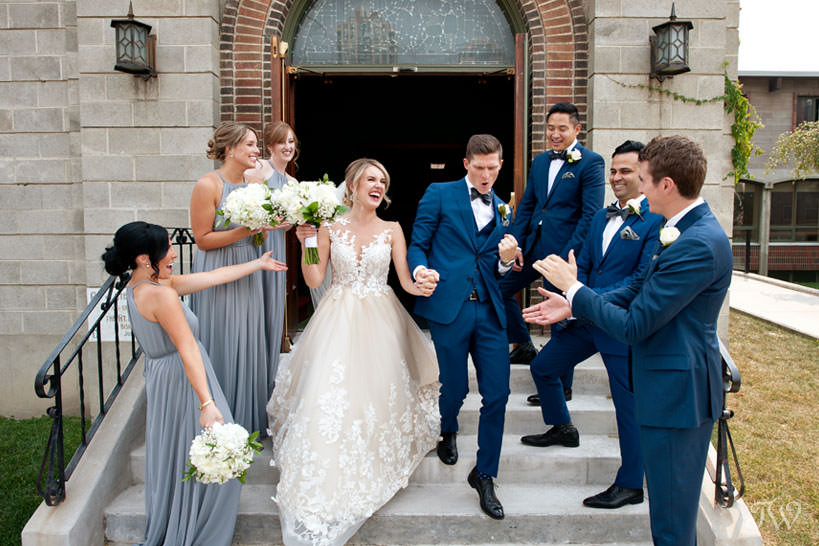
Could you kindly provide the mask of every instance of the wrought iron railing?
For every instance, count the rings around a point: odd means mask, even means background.
[[[719,341],[720,352],[722,359],[723,389],[723,409],[717,423],[717,445],[716,449],[717,457],[714,479],[715,487],[715,502],[724,507],[729,508],[744,494],[745,486],[734,444],[728,425],[728,419],[734,416],[734,412],[727,407],[727,394],[739,392],[741,385],[741,377],[738,369],[725,346]],[[732,459],[739,482],[739,489],[735,487],[731,477],[731,463]],[[728,447],[731,451],[731,458],[729,460]]]
[[[37,480],[37,490],[48,506],[58,505],[65,497],[65,483],[70,477],[143,352],[131,335],[130,358],[123,368],[120,342],[119,297],[131,276],[127,273],[119,277],[109,276],[81,314],[48,357],[38,372],[35,381],[35,391],[38,397],[55,401],[46,413],[53,421]],[[79,445],[66,466],[65,462],[63,418],[64,375],[76,369],[77,374],[81,436]],[[188,228],[169,228],[171,240],[179,251],[178,271],[182,273],[191,266],[194,240]],[[109,351],[103,351],[103,322],[113,315],[115,382],[106,397],[104,369]],[[85,377],[89,352],[96,368],[97,377],[96,400],[97,413],[88,427],[90,401],[86,400]],[[86,323],[98,307],[102,312],[85,328]]]

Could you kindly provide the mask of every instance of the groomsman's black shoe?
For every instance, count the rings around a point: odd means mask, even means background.
[[[468,484],[478,491],[481,509],[490,517],[494,519],[499,520],[504,518],[504,513],[502,505],[495,495],[493,481],[492,477],[482,478],[477,474],[477,467],[473,467],[468,477]]]
[[[539,447],[545,447],[553,445],[560,445],[566,447],[579,447],[579,434],[576,428],[570,423],[568,423],[554,426],[543,434],[522,436],[521,442],[527,445]]]
[[[644,501],[643,489],[632,489],[619,487],[616,484],[611,486],[606,490],[583,500],[583,505],[594,508],[616,509],[628,504],[638,504]]]
[[[536,394],[529,395],[526,400],[528,405],[536,406],[540,406],[539,394],[535,393]],[[572,400],[572,388],[564,388],[564,397],[566,401]]]
[[[442,433],[442,439],[438,442],[436,451],[439,458],[444,464],[453,465],[457,463],[458,455],[456,441],[456,433]]]
[[[532,360],[536,357],[538,352],[531,340],[524,343],[520,343],[510,354],[510,362],[513,364],[530,364]]]

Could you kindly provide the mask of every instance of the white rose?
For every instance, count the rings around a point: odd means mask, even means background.
[[[661,229],[659,237],[660,241],[663,246],[667,246],[671,244],[676,241],[680,234],[680,230],[672,226],[670,227],[665,227]]]
[[[582,155],[579,149],[575,148],[569,152],[568,157],[568,161],[571,163],[579,161],[582,157]]]

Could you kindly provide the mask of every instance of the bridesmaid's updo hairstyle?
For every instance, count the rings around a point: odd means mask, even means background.
[[[391,201],[386,194],[390,186],[390,177],[385,167],[377,160],[366,158],[360,158],[350,163],[345,171],[345,188],[343,202],[345,206],[351,207],[353,203],[353,197],[357,190],[359,181],[368,167],[373,166],[380,170],[383,174],[385,178],[385,194],[383,200],[388,207]]]
[[[140,221],[136,221],[121,226],[114,235],[113,245],[108,247],[102,257],[105,265],[105,269],[109,274],[118,276],[137,267],[136,257],[147,253],[154,273],[152,277],[159,277],[158,262],[166,256],[170,246],[167,230],[161,226]]]
[[[280,120],[276,120],[266,125],[264,129],[263,134],[265,148],[270,149],[276,144],[281,144],[287,142],[288,134],[292,134],[295,142],[295,150],[292,161],[295,162],[299,154],[299,142],[297,137],[291,126],[285,122]]]
[[[255,132],[252,128],[244,124],[235,122],[224,122],[215,130],[213,136],[208,142],[207,158],[214,160],[224,161],[226,157],[226,149],[229,147],[235,147],[242,142],[249,131]]]

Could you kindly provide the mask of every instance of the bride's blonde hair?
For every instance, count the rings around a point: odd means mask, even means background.
[[[373,166],[379,169],[383,174],[385,178],[385,194],[383,199],[388,207],[391,201],[386,194],[390,186],[390,177],[385,167],[377,160],[366,158],[360,158],[350,163],[345,171],[345,181],[344,179],[345,189],[343,199],[344,206],[352,207],[353,201],[353,196],[357,189],[359,181],[368,167]]]

